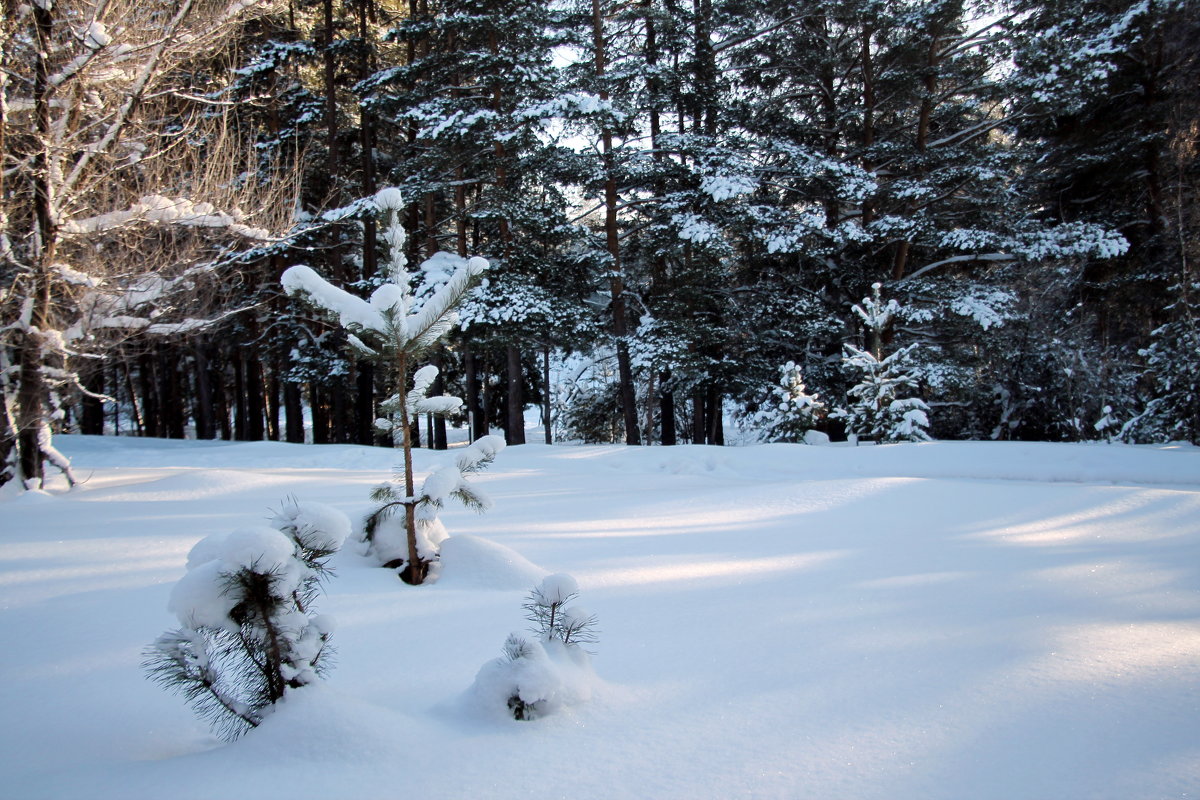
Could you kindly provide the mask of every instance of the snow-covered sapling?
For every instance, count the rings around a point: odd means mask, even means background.
[[[401,577],[413,584],[425,582],[430,558],[421,552],[417,512],[420,502],[415,490],[412,456],[411,425],[417,414],[428,413],[442,415],[455,413],[462,404],[457,398],[425,396],[437,373],[436,367],[425,367],[413,373],[417,360],[430,351],[458,321],[456,310],[489,263],[481,257],[465,258],[443,252],[435,254],[421,266],[426,275],[449,276],[420,301],[413,293],[404,250],[405,234],[401,221],[404,204],[399,188],[390,187],[379,190],[372,202],[381,217],[381,240],[389,251],[384,261],[384,280],[367,301],[332,285],[307,266],[293,266],[282,274],[283,287],[290,295],[302,296],[321,309],[337,317],[357,355],[378,362],[391,371],[395,392],[383,410],[395,419],[380,419],[384,427],[395,432],[403,455],[402,478],[406,546]],[[409,388],[410,376],[415,379],[413,388]]]
[[[505,712],[517,720],[532,720],[566,706],[577,704],[588,699],[595,680],[589,654],[582,645],[596,642],[596,617],[583,609],[569,605],[578,595],[578,587],[571,575],[558,574],[549,576],[531,591],[523,607],[536,639],[521,633],[510,634],[502,648],[503,656],[490,661],[481,668],[472,687],[472,694],[487,708]]]
[[[325,505],[287,500],[268,526],[249,527],[203,538],[189,551],[187,572],[172,591],[168,607],[177,617],[181,626],[160,636],[145,652],[144,666],[154,681],[181,694],[200,716],[208,720],[227,738],[235,738],[260,723],[286,692],[314,682],[326,669],[330,652],[328,641],[334,626],[329,617],[312,613],[322,580],[330,574],[326,561],[340,546],[352,528],[346,515]]]
[[[858,383],[848,390],[848,408],[838,408],[832,416],[845,420],[848,432],[855,437],[863,437],[882,442],[911,441],[928,441],[928,404],[911,393],[919,388],[918,380],[911,372],[911,358],[918,345],[912,344],[883,357],[881,350],[884,331],[901,308],[894,299],[884,303],[881,297],[881,284],[874,283],[872,297],[864,298],[862,306],[853,307],[864,323],[871,349],[864,350],[848,343],[844,344],[843,368],[852,373],[857,373]]]
[[[795,362],[789,361],[780,368],[780,378],[772,388],[770,397],[760,410],[748,419],[749,426],[757,429],[761,441],[772,442],[803,442],[807,432],[815,427],[826,414],[825,404],[814,394],[809,393],[804,382],[801,368]]]

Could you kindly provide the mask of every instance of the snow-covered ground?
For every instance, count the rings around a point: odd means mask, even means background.
[[[738,448],[521,447],[508,449],[478,482],[496,502],[486,515],[448,509],[444,575],[435,585],[410,588],[348,549],[333,558],[337,573],[319,609],[337,618],[337,663],[326,684],[298,691],[262,725],[232,744],[217,741],[180,700],[147,680],[139,667],[143,648],[175,623],[165,605],[191,546],[203,536],[261,522],[290,494],[360,515],[368,508],[367,491],[390,472],[395,453],[358,447],[66,437],[56,440],[88,481],[75,490],[0,499],[0,796],[15,798],[288,798],[809,798],[817,800],[1132,800],[1200,797],[1200,449],[1089,445],[946,443],[853,448],[774,445]],[[531,585],[547,572],[572,573],[602,630],[593,663],[599,679],[590,702],[532,722],[509,721],[471,707],[464,693],[510,632],[525,627],[520,606]],[[446,456],[421,451],[424,469]]]

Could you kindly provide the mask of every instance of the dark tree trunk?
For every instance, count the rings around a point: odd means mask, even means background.
[[[195,420],[197,439],[208,440],[215,438],[216,430],[213,412],[213,395],[210,377],[210,367],[205,351],[205,346],[201,344],[193,347],[195,384],[195,395],[193,399],[193,416]]]
[[[375,441],[375,398],[374,394],[375,370],[373,365],[368,362],[362,361],[357,366],[355,407],[354,412],[355,424],[354,439],[355,443],[365,445],[373,445]]]
[[[229,359],[234,379],[233,391],[234,411],[234,440],[239,441],[247,441],[247,425],[246,390],[245,371],[242,361],[242,354],[239,346],[230,349]]]
[[[102,435],[104,431],[104,410],[103,401],[94,395],[102,395],[105,390],[105,379],[103,361],[90,367],[82,377],[82,383],[87,392],[81,397],[82,411],[80,421],[80,429],[83,434],[90,435]]]
[[[478,365],[476,357],[469,349],[464,349],[464,366],[469,424],[469,437],[473,441],[487,434],[489,430],[486,413],[482,401],[481,388],[478,373]]]
[[[547,344],[543,350],[542,378],[543,386],[543,409],[544,441],[548,445],[553,443],[552,428],[552,402],[550,360],[550,348]]]
[[[141,417],[143,428],[143,436],[162,437],[164,428],[162,422],[154,377],[154,366],[152,357],[148,353],[144,353],[138,357],[139,380],[138,384],[141,397]]]
[[[707,443],[714,445],[724,445],[723,413],[723,396],[719,386],[714,383],[710,385],[708,393],[706,412],[708,427],[708,436]]]
[[[325,444],[330,442],[330,424],[328,408],[326,404],[325,392],[323,388],[316,384],[310,384],[310,407],[312,416],[313,440],[314,444]]]
[[[705,444],[707,441],[707,433],[705,407],[705,397],[702,389],[697,389],[693,395],[692,400],[692,444]]]
[[[505,436],[506,444],[513,445],[525,444],[523,373],[520,352],[516,346],[509,344],[506,348],[507,376],[507,399]]]
[[[617,215],[618,195],[613,150],[613,135],[607,127],[601,131],[602,160],[605,177],[605,232],[607,249],[612,260],[610,284],[613,335],[616,341],[621,403],[624,424],[626,445],[640,445],[636,406],[636,395],[633,383],[631,359],[625,338],[628,334],[628,322],[623,279],[621,275],[620,245]],[[595,75],[601,79],[605,75],[607,59],[603,15],[600,0],[592,0],[593,41],[595,52]],[[600,91],[600,100],[608,100],[608,92]]]
[[[445,417],[434,415],[431,418],[431,427],[429,433],[429,440],[433,449],[438,450],[444,450],[448,449],[447,431]],[[436,348],[433,355],[433,364],[439,371],[431,387],[431,396],[439,396],[445,393],[446,387],[444,376],[444,348],[440,343]]]
[[[676,416],[674,394],[669,388],[669,383],[671,375],[670,370],[664,370],[660,376],[660,387],[659,402],[660,406],[661,442],[663,446],[673,446],[677,444],[676,427]]]
[[[222,348],[215,347],[210,350],[209,370],[210,382],[214,388],[213,397],[214,402],[213,411],[219,428],[219,432],[222,440],[229,441],[233,439],[228,391],[224,361]]]
[[[280,419],[280,387],[278,360],[276,359],[272,365],[269,377],[266,383],[267,438],[273,441],[281,440]]]
[[[290,443],[305,443],[301,387],[297,384],[289,381],[283,384],[283,398],[286,420],[286,441]]]
[[[242,360],[246,374],[246,436],[248,441],[261,441],[265,439],[265,390],[261,360],[252,353],[243,351]]]
[[[330,421],[331,429],[330,438],[333,443],[343,444],[348,442],[348,434],[347,417],[348,413],[346,392],[340,387],[335,386],[327,388],[330,401]]]
[[[180,373],[177,359],[172,356],[178,352],[173,349],[161,345],[157,347],[158,376],[160,389],[159,395],[161,399],[161,414],[163,421],[163,432],[166,437],[174,439],[184,439],[186,423],[185,407],[180,384]]]

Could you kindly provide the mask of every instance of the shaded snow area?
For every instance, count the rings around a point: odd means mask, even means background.
[[[319,611],[336,619],[336,661],[326,682],[296,690],[262,725],[231,744],[218,740],[181,700],[145,678],[141,651],[175,621],[167,605],[192,547],[203,537],[268,524],[287,497],[327,504],[358,520],[369,509],[368,491],[389,475],[396,452],[361,447],[169,442],[65,437],[57,440],[85,482],[80,488],[0,498],[0,709],[0,795],[15,798],[287,798],[805,798],[819,800],[1157,800],[1200,796],[1200,449],[1000,443],[934,443],[861,448],[776,445],[735,448],[514,447],[476,480],[495,505],[483,516],[451,506],[440,515],[449,533],[439,582],[415,589],[367,561],[351,542],[336,555]],[[599,621],[585,689],[553,713],[523,722],[480,706],[477,676],[487,679],[510,633],[528,628],[521,606],[537,583],[560,572],[575,578],[580,603]],[[420,480],[447,457],[419,450]]]

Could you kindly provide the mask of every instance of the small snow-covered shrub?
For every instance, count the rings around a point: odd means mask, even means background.
[[[502,648],[503,656],[485,664],[477,675],[470,693],[485,707],[505,713],[517,720],[532,720],[589,699],[595,679],[588,652],[582,646],[596,641],[596,617],[588,612],[568,605],[578,594],[577,584],[570,575],[556,574],[547,577],[531,591],[523,607],[536,639],[521,633],[510,634]]]
[[[323,505],[288,499],[268,525],[249,527],[203,538],[188,553],[187,572],[172,590],[168,607],[177,617],[181,626],[160,636],[146,651],[143,664],[154,681],[183,695],[199,716],[210,721],[226,738],[235,738],[260,723],[286,692],[314,682],[327,669],[333,621],[312,611],[322,580],[331,573],[325,561],[339,548],[350,530],[350,521],[339,511]]]

